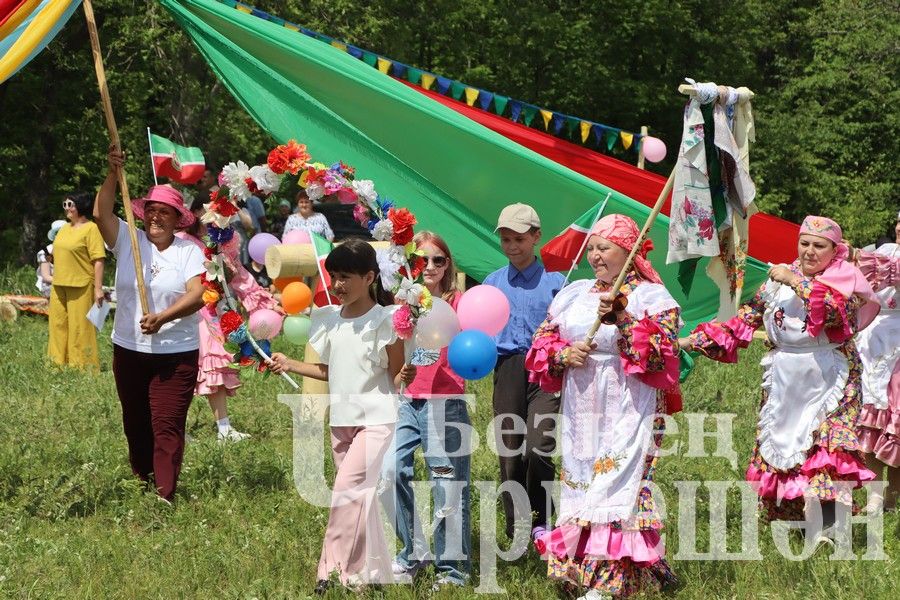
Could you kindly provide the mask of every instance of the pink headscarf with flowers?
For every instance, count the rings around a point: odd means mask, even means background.
[[[822,272],[815,276],[815,279],[837,291],[848,300],[854,293],[867,301],[859,310],[858,321],[858,331],[869,325],[881,309],[877,297],[862,272],[853,264],[847,261],[849,254],[849,248],[843,241],[842,231],[839,225],[834,221],[825,217],[809,215],[805,218],[800,228],[800,235],[807,234],[827,239],[835,244],[836,252],[831,261]]]
[[[630,252],[636,243],[640,233],[634,220],[624,215],[618,214],[611,214],[601,218],[590,230],[589,235],[597,235],[610,241],[627,251]],[[655,247],[650,239],[645,239],[634,258],[634,268],[642,278],[650,282],[661,284],[662,280],[647,258],[647,254]]]

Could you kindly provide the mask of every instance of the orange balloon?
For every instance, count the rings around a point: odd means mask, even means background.
[[[291,315],[297,314],[310,306],[312,299],[312,294],[310,288],[302,282],[296,281],[287,285],[282,292],[282,306],[286,314]]]
[[[284,277],[280,278],[275,278],[274,282],[275,288],[282,292],[288,284],[295,282],[302,282],[301,278],[293,277]]]

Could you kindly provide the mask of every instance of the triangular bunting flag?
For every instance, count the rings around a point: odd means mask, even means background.
[[[530,126],[538,111],[538,107],[528,104],[524,104],[524,122],[526,126]]]
[[[285,25],[285,20],[279,17],[277,17],[273,15],[269,15],[269,21],[276,24],[276,25],[283,26]]]
[[[554,135],[559,135],[565,122],[565,117],[557,113],[554,113],[551,122]]]
[[[607,130],[605,133],[605,139],[607,148],[610,152],[612,150],[618,138],[618,132],[614,130]]]
[[[407,81],[415,85],[420,85],[422,81],[423,74],[422,70],[411,67],[407,67],[406,76]]]
[[[598,124],[594,124],[592,128],[595,140],[595,145],[600,146],[603,140],[604,134],[604,130],[603,126]]]
[[[494,95],[494,111],[497,115],[502,116],[508,103],[509,103],[509,98],[504,96],[498,95]]]
[[[622,140],[623,145],[626,150],[630,148],[632,144],[634,134],[629,132],[621,131],[620,136]]]
[[[494,94],[485,90],[481,90],[478,99],[479,105],[481,109],[486,111],[490,105],[491,101],[494,97]]]
[[[342,51],[342,52],[346,52],[347,50],[347,45],[339,41],[335,40],[334,39],[331,43],[332,46]]]
[[[284,27],[288,29],[294,31],[299,32],[301,31],[300,27],[291,23],[289,23],[285,22]]]
[[[352,56],[357,59],[362,59],[364,52],[359,48],[348,44],[347,52]]]
[[[571,138],[575,130],[579,123],[578,119],[574,117],[566,117],[565,122],[566,131],[567,135]]]
[[[475,88],[470,87],[466,87],[464,91],[466,100],[466,104],[469,106],[473,106],[479,95],[479,90]]]
[[[407,65],[395,61],[392,64],[391,70],[393,76],[400,78],[404,78],[408,69]]]
[[[421,85],[425,90],[430,90],[432,86],[436,81],[436,77],[432,74],[423,72],[421,76]]]
[[[451,84],[451,96],[456,100],[460,100],[465,90],[466,86],[460,82],[454,80]]]
[[[440,76],[437,76],[437,91],[442,94],[446,94],[450,88],[452,81],[448,78]]]
[[[392,63],[392,61],[379,57],[377,59],[377,66],[378,70],[384,74],[388,74]]]
[[[549,126],[554,114],[550,110],[540,109],[540,113],[543,119],[545,130],[549,130]]]
[[[581,121],[580,123],[581,143],[585,144],[590,134],[592,124],[587,121]]]
[[[362,60],[367,64],[372,67],[376,67],[378,60],[377,55],[367,51],[363,51],[363,55]]]
[[[519,117],[521,114],[523,107],[522,103],[518,101],[514,100],[509,100],[510,112],[510,119],[515,122],[517,122]],[[495,97],[495,106],[497,101]]]

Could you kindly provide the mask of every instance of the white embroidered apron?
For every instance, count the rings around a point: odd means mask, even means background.
[[[857,334],[856,341],[863,366],[863,403],[873,405],[876,409],[883,410],[889,408],[888,387],[890,379],[900,357],[900,285],[885,288],[877,292],[881,310],[878,316],[862,331]],[[884,244],[875,251],[880,254],[892,257],[900,257],[900,244]]]
[[[768,391],[768,397],[759,414],[759,453],[766,463],[780,470],[787,470],[802,464],[813,443],[813,435],[829,413],[839,405],[849,374],[849,365],[845,356],[838,350],[839,344],[831,343],[824,332],[812,339],[806,331],[806,311],[803,303],[790,286],[769,281],[766,285],[764,296],[766,303],[764,322],[768,338],[776,347],[763,357],[761,364],[764,370],[762,387]]]

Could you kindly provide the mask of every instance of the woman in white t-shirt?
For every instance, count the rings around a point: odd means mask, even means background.
[[[329,241],[333,241],[334,235],[326,216],[314,210],[313,203],[307,195],[305,190],[301,189],[296,196],[297,206],[297,212],[289,216],[286,221],[282,235],[286,234],[293,230],[299,229],[311,233],[315,233],[325,238]]]
[[[97,195],[94,215],[104,241],[117,258],[115,285],[118,301],[113,330],[113,370],[122,411],[132,470],[141,480],[149,482],[151,472],[158,495],[169,502],[173,500],[183,456],[185,423],[197,376],[199,339],[199,309],[203,306],[201,276],[206,270],[202,253],[193,243],[174,237],[175,230],[192,224],[194,216],[184,205],[181,193],[167,185],[152,186],[146,197],[132,201],[134,214],[144,222],[144,230],[136,230],[149,311],[142,315],[138,296],[133,255],[128,225],[113,213],[118,173],[124,162],[124,154],[111,150],[109,156],[109,172]]]
[[[316,593],[325,593],[332,573],[336,572],[344,585],[392,582],[391,559],[384,537],[379,508],[375,495],[384,455],[391,443],[397,418],[397,388],[403,383],[412,383],[416,368],[404,365],[404,349],[394,330],[392,298],[382,288],[375,251],[368,242],[352,238],[334,249],[326,259],[325,266],[331,276],[333,293],[341,302],[340,306],[323,307],[313,313],[309,342],[323,361],[317,364],[295,361],[278,352],[272,355],[271,369],[276,373],[287,371],[328,382],[331,396],[330,420],[333,457],[337,471],[332,494],[331,508],[318,568]]]

